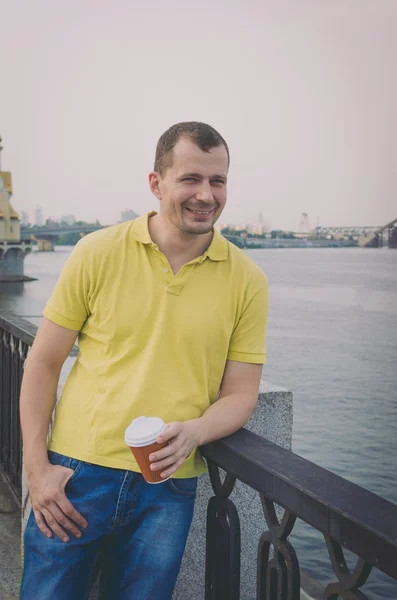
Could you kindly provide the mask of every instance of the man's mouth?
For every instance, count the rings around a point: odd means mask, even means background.
[[[216,208],[213,208],[209,210],[198,210],[187,207],[185,207],[188,211],[198,215],[205,216],[207,216],[211,214],[215,209]]]

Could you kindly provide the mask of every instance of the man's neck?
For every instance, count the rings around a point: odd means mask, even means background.
[[[189,235],[181,232],[168,220],[159,214],[157,214],[149,218],[148,223],[149,232],[152,240],[159,248],[161,252],[165,255],[175,273],[183,265],[202,255],[208,248],[211,243],[213,236],[212,231],[207,234]],[[176,266],[176,271],[173,267]]]

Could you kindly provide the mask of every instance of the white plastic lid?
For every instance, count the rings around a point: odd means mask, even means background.
[[[137,447],[145,446],[155,442],[158,435],[166,430],[167,426],[161,418],[141,416],[133,420],[130,425],[125,431],[125,441],[128,446]]]

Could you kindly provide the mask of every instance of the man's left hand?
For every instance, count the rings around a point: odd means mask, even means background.
[[[190,454],[199,445],[198,434],[198,419],[183,422],[174,422],[169,424],[166,430],[158,436],[156,441],[160,444],[168,440],[169,444],[160,450],[150,455],[148,459],[152,462],[150,470],[155,471],[163,470],[160,475],[164,479],[169,477],[179,469]]]

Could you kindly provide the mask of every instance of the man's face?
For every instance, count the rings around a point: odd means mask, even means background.
[[[173,151],[172,164],[162,176],[154,173],[150,176],[150,185],[153,192],[160,201],[160,214],[171,222],[184,235],[195,235],[209,233],[222,212],[226,202],[227,193],[226,189],[228,165],[228,157],[224,145],[212,148],[208,152],[204,152],[187,138],[183,136],[176,144]]]

